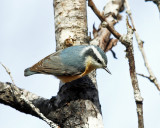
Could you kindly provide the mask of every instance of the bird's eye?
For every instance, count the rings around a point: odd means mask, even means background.
[[[97,62],[100,63],[102,62],[98,59]]]

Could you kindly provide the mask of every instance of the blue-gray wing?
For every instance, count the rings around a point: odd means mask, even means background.
[[[31,67],[30,70],[31,71],[44,74],[49,74],[57,76],[64,76],[64,75],[66,76],[73,75],[71,76],[78,75],[84,72],[85,71],[78,71],[78,68],[71,66],[66,65],[62,63],[60,56],[61,50],[48,56],[43,59]]]

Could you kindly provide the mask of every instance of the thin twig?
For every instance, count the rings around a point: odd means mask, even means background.
[[[123,35],[120,39],[120,40],[122,43],[126,48],[126,57],[128,58],[130,71],[130,75],[132,83],[132,86],[134,90],[134,96],[137,108],[138,122],[138,128],[144,128],[143,115],[143,97],[142,99],[140,91],[137,78],[136,74],[135,65],[134,55],[133,48],[133,30],[131,26],[129,25],[128,18],[127,19],[127,35]]]
[[[138,75],[148,79],[149,81],[154,83],[154,80],[156,79],[152,79],[151,76],[147,76],[143,74],[137,73],[136,74]]]
[[[9,69],[10,68],[8,68],[3,64],[0,62],[0,64],[4,67],[6,71],[9,75],[13,84],[14,86],[15,84],[13,78]]]
[[[150,80],[150,77],[149,77],[143,74],[137,73],[136,74],[140,76],[141,76]]]
[[[95,5],[92,0],[88,0],[88,6],[92,8],[93,11],[101,21],[103,26],[104,23],[105,25],[105,26],[118,40],[121,36],[120,33],[117,32],[107,21],[101,14],[100,12]]]
[[[140,51],[143,57],[144,62],[146,69],[147,67],[148,72],[150,75],[149,80],[150,78],[150,81],[154,83],[158,90],[160,91],[160,84],[159,84],[157,79],[151,69],[148,62],[145,52],[143,46],[143,42],[140,38],[139,35],[136,30],[135,27],[133,19],[131,12],[130,6],[129,5],[128,0],[125,0],[126,4],[127,11],[126,11],[128,15],[131,20],[131,22],[135,30],[135,35],[138,45]]]
[[[91,7],[91,8],[97,16],[101,21],[101,22],[105,21],[105,19],[101,14],[99,10],[97,8],[92,0],[88,0],[88,6]]]
[[[52,128],[59,128],[59,126],[57,124],[53,123],[54,122],[48,119],[41,113],[39,109],[32,104],[32,102],[31,102],[27,99],[26,98],[23,94],[22,94],[20,98],[22,98],[32,109],[33,110],[38,114],[36,115],[39,115],[42,119],[43,120]]]
[[[32,104],[33,103],[29,101],[23,94],[22,92],[20,98],[28,104],[32,109],[33,110],[38,114],[36,115],[39,115],[42,119],[43,120],[49,125],[51,126],[49,127],[55,128],[59,128],[59,126],[51,121],[52,120],[47,119],[40,111],[39,109]],[[11,91],[14,99],[15,98],[16,100],[16,95],[13,93],[17,90],[14,89],[15,84],[13,78],[9,69],[10,68],[8,68],[3,64],[0,62],[0,64],[4,67],[6,71],[9,75],[11,79],[13,84],[10,84],[11,88]]]
[[[3,64],[0,62],[0,63],[4,68],[10,77],[13,84],[12,86],[12,84],[10,84],[11,88],[11,92],[14,99],[15,99],[14,90],[14,89],[13,85],[16,85],[15,84],[13,78],[9,69],[10,68],[8,68]]]

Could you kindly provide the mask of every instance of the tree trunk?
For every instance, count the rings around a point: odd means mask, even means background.
[[[72,128],[76,127],[93,128],[101,128],[103,127],[101,111],[98,95],[98,91],[96,87],[95,71],[90,74],[90,75],[72,82],[66,84],[61,87],[58,93],[58,101],[57,105],[61,108],[56,110],[60,111],[59,112],[60,116],[61,126],[66,128],[68,127],[72,127]],[[64,48],[66,44],[66,40],[71,39],[73,45],[77,45],[88,44],[87,37],[87,16],[86,1],[84,0],[55,0],[54,3],[55,25],[57,48],[58,50]]]

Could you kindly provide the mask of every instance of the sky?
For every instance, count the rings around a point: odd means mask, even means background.
[[[35,75],[28,77],[24,77],[24,70],[37,62],[46,56],[54,52],[55,52],[55,46],[53,1],[51,0],[0,0],[0,61],[9,68],[11,72],[16,85],[21,88],[23,88],[45,98],[50,98],[57,94],[59,86],[59,80],[52,76],[48,75]],[[125,47],[120,42],[113,49],[116,53],[118,59],[114,59],[111,52],[107,52],[108,62],[108,67],[112,74],[110,75],[101,69],[97,69],[97,78],[99,93],[103,116],[103,120],[105,128],[135,128],[138,126],[137,121],[136,105],[134,99],[133,90],[129,74],[128,60],[125,57]],[[159,37],[160,31],[160,16],[157,7],[151,2],[144,2],[144,0],[129,0],[129,2],[132,12],[137,32],[139,33],[140,37],[144,42],[144,47],[150,65],[158,80],[160,81],[160,53],[159,49],[160,45],[160,41]],[[142,96],[144,99],[143,105],[144,109],[144,120],[145,128],[160,128],[160,93],[150,81],[144,78],[138,76],[138,81]],[[11,128],[9,127],[18,128],[50,128],[44,121],[30,115],[22,113],[8,106],[0,104],[0,128]],[[141,54],[138,49],[137,43],[134,37],[134,50],[136,65],[136,72],[148,75],[148,73],[145,67]],[[100,22],[99,20],[89,7],[88,9],[88,32],[92,32],[92,27],[94,23],[97,28]],[[126,34],[126,29],[125,22],[126,14],[124,10],[122,14],[123,18],[115,27],[118,32],[122,34]],[[1,65],[0,68],[0,82],[11,82],[10,78]],[[107,1],[101,0],[93,0],[101,12]]]

